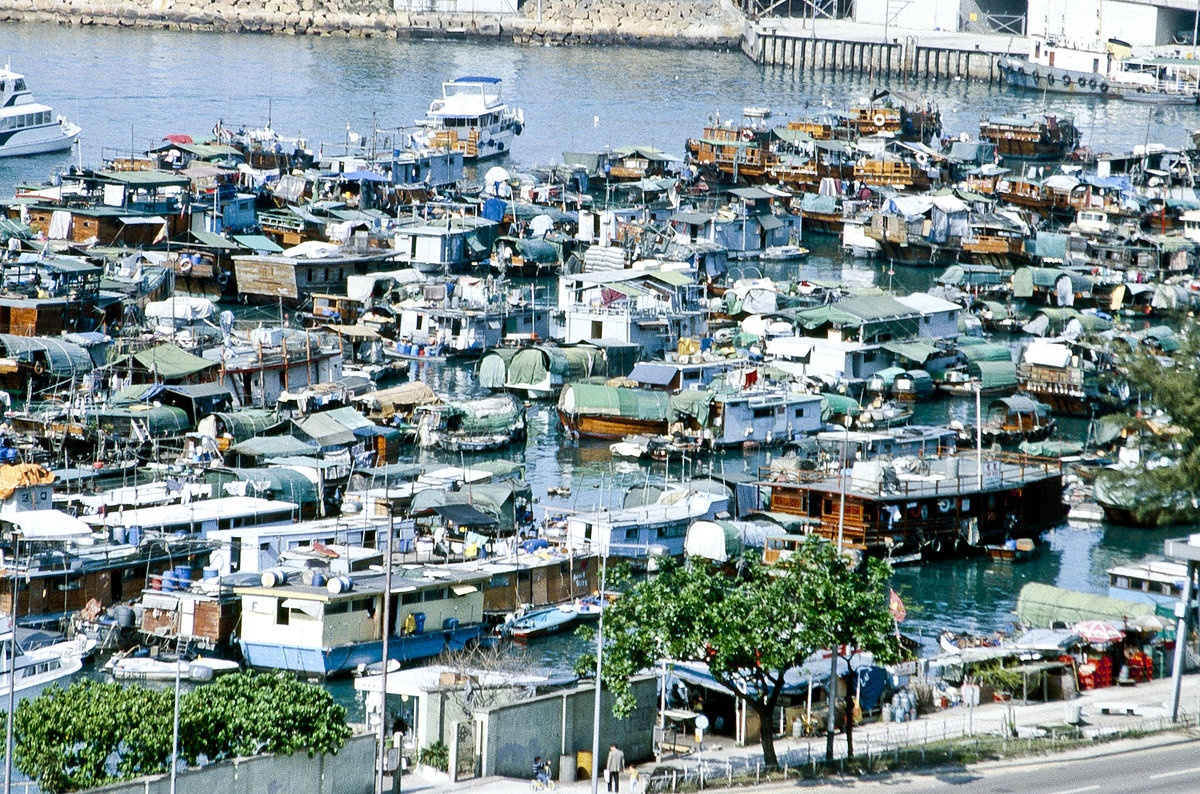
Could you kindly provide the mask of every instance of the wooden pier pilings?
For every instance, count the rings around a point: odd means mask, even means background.
[[[1000,79],[996,61],[1004,55],[979,48],[971,49],[923,45],[913,36],[887,42],[877,42],[824,38],[751,24],[747,28],[742,40],[742,51],[758,64],[784,67],[799,71],[833,71],[855,73],[871,76],[929,79],[978,79],[990,82]]]

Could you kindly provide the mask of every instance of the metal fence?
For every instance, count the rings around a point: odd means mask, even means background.
[[[959,32],[969,32],[989,34],[1005,34],[1024,37],[1026,29],[1026,15],[998,14],[984,12],[959,14]]]
[[[878,728],[855,734],[856,756],[851,760],[844,756],[844,739],[839,738],[838,756],[831,763],[825,760],[825,740],[819,739],[779,754],[777,767],[764,766],[761,758],[705,759],[700,751],[695,760],[685,759],[670,768],[659,768],[646,782],[646,792],[674,792],[681,788],[724,788],[761,783],[764,779],[813,778],[824,774],[845,773],[848,764],[871,767],[879,761],[916,767],[931,760],[940,762],[965,758],[982,750],[986,739],[991,749],[1000,740],[1004,755],[1048,749],[1061,745],[1167,731],[1197,725],[1197,715],[1182,713],[1176,722],[1167,716],[1129,718],[1110,725],[1092,725],[1073,731],[1057,731],[1035,726],[1000,725],[1000,731],[992,720],[986,729],[977,730],[971,713],[959,719],[902,723],[886,723],[881,736]]]

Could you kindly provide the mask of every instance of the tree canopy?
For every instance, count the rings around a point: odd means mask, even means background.
[[[894,629],[887,603],[889,566],[877,560],[867,560],[862,567],[852,571],[845,556],[813,537],[783,564],[769,568],[754,560],[743,561],[736,576],[728,576],[696,558],[686,565],[668,562],[659,574],[635,585],[604,612],[603,680],[615,696],[614,713],[623,717],[634,707],[629,678],[659,660],[705,662],[712,677],[755,711],[766,730],[761,731],[764,760],[769,766],[778,763],[771,729],[773,713],[784,688],[784,674],[823,648],[844,645],[874,653],[879,661],[890,661],[895,655]],[[583,658],[576,668],[582,673],[594,668],[595,659]]]
[[[14,761],[18,769],[39,783],[40,788],[49,794],[95,787],[140,776],[167,772],[172,750],[173,691],[83,680],[64,689],[53,685],[38,697],[21,703],[14,714]],[[329,691],[283,675],[236,673],[183,695],[180,702],[180,757],[192,764],[260,753],[290,754],[304,748],[311,754],[338,752],[350,734],[344,708],[334,703]]]
[[[1200,326],[1191,321],[1181,331],[1181,347],[1168,358],[1142,347],[1125,358],[1124,367],[1131,390],[1140,395],[1140,402],[1144,407],[1136,424],[1140,426],[1138,441],[1140,465],[1128,472],[1129,478],[1115,485],[1120,488],[1126,485],[1134,496],[1130,500],[1139,519],[1164,524],[1177,522],[1195,515],[1200,497]]]

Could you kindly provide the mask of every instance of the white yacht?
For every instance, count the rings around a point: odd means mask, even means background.
[[[442,84],[442,97],[432,102],[424,119],[417,120],[417,124],[429,130],[425,143],[430,147],[461,152],[465,159],[479,160],[504,154],[510,150],[514,138],[521,133],[524,125],[523,112],[519,109],[509,108],[501,101],[500,78],[475,76],[458,78]]]
[[[81,634],[70,640],[34,647],[22,647],[19,631],[15,659],[15,702],[35,697],[51,684],[65,681],[80,671],[86,658],[95,649],[95,640]],[[0,635],[0,713],[7,711],[10,666],[11,630],[6,629]]]
[[[6,67],[0,68],[0,157],[31,155],[59,151],[70,148],[76,141],[81,130],[79,126],[68,121],[62,116],[55,116],[51,107],[35,102],[23,76]]]

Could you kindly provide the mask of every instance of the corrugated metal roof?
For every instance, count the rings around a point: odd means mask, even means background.
[[[674,378],[678,371],[676,367],[664,364],[659,364],[648,362],[638,362],[629,374],[629,379],[639,383],[657,386],[668,386]]]

